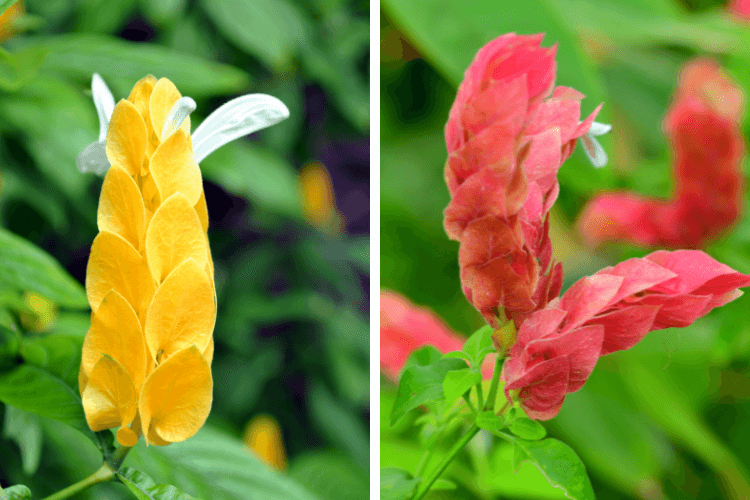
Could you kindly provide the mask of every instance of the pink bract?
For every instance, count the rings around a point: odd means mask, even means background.
[[[532,419],[548,420],[557,414],[567,393],[574,392],[581,388],[593,369],[599,356],[630,348],[651,331],[672,327],[686,327],[715,308],[739,297],[742,293],[738,288],[750,286],[750,276],[740,273],[698,250],[680,250],[672,252],[661,250],[642,258],[634,258],[604,269],[575,283],[561,297],[550,302],[545,309],[534,312],[522,323],[516,343],[511,349],[503,370],[506,397],[511,400],[510,391],[517,390],[521,404]]]
[[[671,200],[650,199],[628,192],[604,193],[595,196],[584,209],[579,221],[579,229],[585,241],[591,245],[613,240],[627,241],[640,245],[673,248],[699,248],[719,236],[736,222],[741,212],[744,179],[740,168],[745,149],[740,127],[745,98],[739,87],[727,77],[716,62],[706,58],[700,58],[688,63],[681,73],[673,102],[664,119],[664,128],[674,155],[675,192]]]
[[[585,96],[567,86],[554,88],[556,46],[549,48],[540,47],[543,34],[526,36],[510,33],[493,40],[477,53],[458,90],[445,130],[448,153],[445,176],[452,199],[445,211],[444,225],[450,238],[460,242],[459,258],[463,290],[469,300],[492,326],[496,326],[507,318],[520,322],[529,313],[544,306],[560,292],[562,270],[553,264],[547,224],[547,215],[558,194],[557,173],[563,161],[569,157],[578,138],[588,132],[599,107],[580,124],[580,100]]]

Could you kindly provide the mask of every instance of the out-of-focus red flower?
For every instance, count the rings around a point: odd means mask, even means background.
[[[433,345],[440,351],[444,353],[461,350],[463,346],[465,339],[454,332],[432,312],[427,309],[416,306],[403,296],[391,291],[381,291],[380,298],[380,345],[381,369],[389,379],[395,382],[409,355],[415,350],[426,345]],[[483,376],[488,379],[492,376],[494,362],[483,365]]]
[[[588,244],[594,245],[611,240],[627,241],[644,246],[659,246],[671,248],[699,248],[722,233],[736,222],[741,212],[743,178],[740,168],[745,148],[740,129],[740,123],[744,105],[744,95],[738,86],[732,82],[715,61],[705,58],[699,58],[689,63],[681,73],[674,99],[664,121],[664,129],[674,154],[675,190],[673,198],[669,200],[650,199],[628,192],[605,193],[595,196],[582,212],[578,228]]]
[[[448,157],[445,172],[446,180],[452,199],[445,211],[444,225],[449,237],[460,242],[459,260],[463,290],[469,300],[493,327],[507,318],[520,322],[523,316],[536,309],[544,307],[549,299],[558,295],[562,279],[562,269],[551,262],[551,246],[548,234],[547,215],[558,194],[557,172],[562,162],[570,156],[577,139],[588,132],[599,109],[579,124],[581,93],[565,86],[554,89],[556,48],[539,47],[544,34],[523,36],[510,33],[493,40],[479,51],[460,86],[445,129]]]
[[[727,7],[729,12],[741,20],[750,21],[750,0],[730,0],[730,1]]]
[[[750,275],[741,274],[698,250],[680,250],[672,252],[661,250],[642,258],[634,258],[604,269],[575,283],[563,296],[550,302],[545,309],[534,312],[526,319],[519,330],[516,344],[511,349],[503,371],[506,397],[511,400],[510,391],[518,390],[518,398],[530,418],[545,420],[553,418],[560,409],[567,393],[574,392],[583,386],[600,356],[632,347],[651,331],[671,327],[686,327],[715,308],[739,297],[742,293],[738,288],[750,286]]]

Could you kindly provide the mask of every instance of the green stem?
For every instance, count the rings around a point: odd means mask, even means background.
[[[472,413],[472,414],[476,415],[476,410],[474,406],[471,402],[469,395],[469,393],[468,392],[463,395],[463,397]],[[481,409],[481,404],[480,407]]]
[[[115,476],[115,472],[105,462],[102,467],[90,476],[52,495],[43,500],[61,500],[66,499],[96,484],[112,480]]]
[[[415,495],[411,500],[419,500],[427,494],[432,486],[447,468],[456,456],[464,447],[480,430],[476,425],[473,425],[466,434],[465,434],[460,438],[443,458],[434,471],[430,474],[428,478],[420,484]]]
[[[498,355],[492,378],[487,400],[485,410],[493,410],[497,397],[497,393],[499,385],[499,381],[502,370],[503,363],[505,358]]]
[[[128,453],[133,447],[119,446],[111,458],[109,462],[111,468],[115,471],[119,470],[126,457]]]
[[[482,386],[480,381],[480,383],[476,384],[476,388],[478,401],[478,408],[480,408],[480,410],[484,408],[484,399]]]

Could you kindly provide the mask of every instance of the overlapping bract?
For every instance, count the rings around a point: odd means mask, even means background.
[[[737,298],[742,294],[737,288],[750,286],[750,275],[741,274],[698,250],[680,250],[672,252],[661,250],[642,258],[634,258],[604,269],[577,282],[558,299],[551,301],[545,309],[534,312],[522,323],[517,339],[504,366],[505,392],[510,400],[510,391],[517,390],[520,401],[530,418],[546,420],[557,415],[567,393],[574,392],[583,386],[600,356],[632,347],[651,331],[672,327],[686,327],[712,310]]]
[[[674,99],[664,119],[664,128],[674,155],[675,192],[671,200],[652,199],[626,192],[598,194],[585,208],[579,222],[580,232],[589,244],[594,245],[611,240],[622,240],[649,247],[686,248],[699,248],[718,236],[735,223],[740,216],[744,181],[741,165],[745,150],[740,128],[745,97],[741,90],[721,69],[715,60],[700,58],[689,63],[681,73]]]
[[[554,88],[556,47],[544,48],[539,46],[544,35],[521,36],[511,33],[497,38],[481,49],[467,70],[450,113],[445,132],[449,157],[444,171],[452,199],[445,211],[444,224],[449,237],[460,242],[459,259],[463,292],[490,324],[496,326],[508,317],[519,323],[531,311],[545,306],[548,300],[558,295],[561,285],[562,269],[551,261],[551,246],[547,229],[547,215],[558,194],[557,172],[562,162],[570,156],[578,138],[589,131],[599,108],[579,124],[581,93],[566,87]]]
[[[87,269],[86,290],[92,310],[92,323],[84,342],[79,382],[87,423],[95,431],[118,427],[117,439],[123,446],[134,446],[141,434],[151,444],[163,445],[184,440],[196,433],[208,416],[212,400],[212,379],[210,365],[213,353],[212,334],[216,317],[216,299],[213,281],[213,268],[207,236],[208,218],[199,166],[194,160],[187,119],[173,134],[163,136],[164,122],[174,104],[182,96],[170,80],[149,75],[137,83],[127,100],[120,100],[112,113],[106,144],[107,157],[112,166],[107,172],[100,197],[97,221],[100,231],[93,243]]]

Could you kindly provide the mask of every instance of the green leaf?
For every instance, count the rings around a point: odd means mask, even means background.
[[[20,335],[16,332],[0,324],[0,367],[7,364],[15,364],[15,359],[18,353],[20,342]],[[4,310],[0,310],[1,313]]]
[[[0,500],[31,500],[31,492],[29,488],[23,485],[16,485],[4,489],[0,489]]]
[[[83,287],[68,274],[50,255],[24,239],[0,227],[0,285],[11,287],[21,290],[30,290],[38,293],[64,307],[83,309],[88,307],[88,303]]]
[[[180,491],[174,486],[163,484],[156,485],[153,480],[145,474],[129,467],[123,467],[116,473],[117,477],[134,495],[139,500],[196,500],[191,496]]]
[[[501,429],[505,426],[503,418],[495,414],[491,409],[490,411],[484,411],[477,414],[475,422],[477,426],[483,429],[490,431],[497,431]]]
[[[582,101],[582,110],[592,111],[597,105],[606,100],[604,86],[591,65],[584,55],[576,33],[564,20],[556,5],[548,1],[532,2],[476,2],[469,10],[462,2],[446,2],[438,0],[417,0],[406,2],[395,0],[384,0],[382,4],[387,13],[415,45],[421,54],[428,60],[455,85],[459,83],[478,50],[488,42],[505,33],[516,32],[522,27],[524,33],[545,32],[544,46],[551,46],[555,43],[559,43],[557,54],[557,84],[573,87],[588,97]]]
[[[39,68],[47,55],[47,50],[36,48],[10,53],[0,47],[0,89],[8,91],[14,91],[20,88],[36,75]]]
[[[323,451],[309,451],[295,457],[290,464],[288,475],[324,500],[369,500],[369,472],[363,471],[338,451],[330,450]]]
[[[81,360],[83,337],[78,335],[50,334],[31,339],[23,339],[21,346],[21,355],[27,363],[45,369],[63,381],[74,390],[78,390],[78,373]]]
[[[396,400],[393,407],[391,418],[391,425],[394,425],[411,410],[427,403],[444,400],[443,381],[449,371],[462,369],[466,367],[466,363],[458,359],[437,359],[431,364],[424,366],[416,364],[405,369],[402,374],[399,383]],[[423,349],[421,353],[429,353],[430,351]],[[433,347],[434,351],[440,352]]]
[[[1,15],[9,8],[19,0],[4,0],[0,1],[0,15]]]
[[[220,184],[230,192],[244,197],[264,209],[289,215],[301,217],[302,213],[298,192],[298,183],[296,173],[289,163],[281,156],[265,148],[243,141],[234,141],[220,148],[207,157],[201,164],[203,175],[212,181]]]
[[[23,470],[28,476],[32,476],[38,469],[41,457],[43,438],[38,416],[32,413],[25,412],[11,405],[5,405],[5,419],[3,433],[5,437],[16,442],[20,450]]]
[[[163,447],[151,446],[138,446],[132,449],[125,462],[127,466],[149,471],[149,475],[157,482],[171,484],[193,497],[215,500],[244,500],[248,498],[257,498],[265,500],[313,500],[317,499],[291,479],[270,469],[251,454],[239,439],[209,426],[204,426],[198,433],[186,441]]]
[[[472,361],[472,366],[476,368],[480,367],[485,357],[489,354],[495,351],[492,341],[493,327],[486,325],[479,329],[467,339],[463,347],[463,351],[469,355]]]
[[[220,0],[203,0],[202,3],[209,16],[223,35],[245,52],[258,58],[270,68],[279,71],[290,65],[298,44],[297,39],[303,34],[302,20],[296,10],[285,0],[242,0],[229,2]]]
[[[539,440],[545,438],[547,433],[545,428],[537,421],[525,417],[521,417],[511,421],[508,425],[508,429],[514,434],[522,439],[531,440]]]
[[[482,381],[482,375],[477,368],[465,368],[459,370],[449,371],[445,376],[443,383],[443,391],[446,403],[450,405],[463,394]]]
[[[427,345],[415,350],[410,354],[405,363],[403,370],[405,370],[413,366],[427,366],[434,363],[443,357],[443,354],[435,347],[431,345]]]
[[[457,488],[457,484],[452,481],[445,479],[440,478],[435,481],[431,487],[431,491],[443,491],[454,490]]]
[[[331,443],[347,451],[350,455],[363,470],[368,470],[369,464],[369,441],[366,428],[352,409],[348,408],[335,398],[322,383],[313,382],[309,395],[310,414],[318,426]]]
[[[498,432],[497,435],[514,444],[514,454],[513,467],[516,471],[524,461],[528,461],[535,465],[552,485],[565,491],[567,496],[573,500],[594,500],[594,493],[584,465],[574,451],[567,445],[555,439],[549,438],[539,441],[531,441],[520,439],[504,432]]]
[[[470,363],[474,360],[472,358],[470,355],[463,351],[452,351],[448,353],[447,353],[442,357],[447,358],[456,358],[463,359]]]
[[[381,468],[380,475],[380,500],[404,500],[411,497],[422,478],[412,478],[411,474],[403,469],[393,468]]]
[[[183,94],[195,97],[237,93],[247,88],[250,79],[246,73],[234,67],[213,62],[158,45],[127,42],[111,36],[77,33],[56,36],[36,37],[28,45],[47,49],[50,53],[41,68],[83,81],[90,81],[92,74],[97,71],[112,88],[117,98],[125,97],[138,79],[152,73],[156,76],[169,78]]]
[[[62,380],[44,369],[26,364],[7,372],[0,373],[0,400],[4,403],[38,415],[51,418],[70,425],[96,441],[86,422],[79,394]]]

